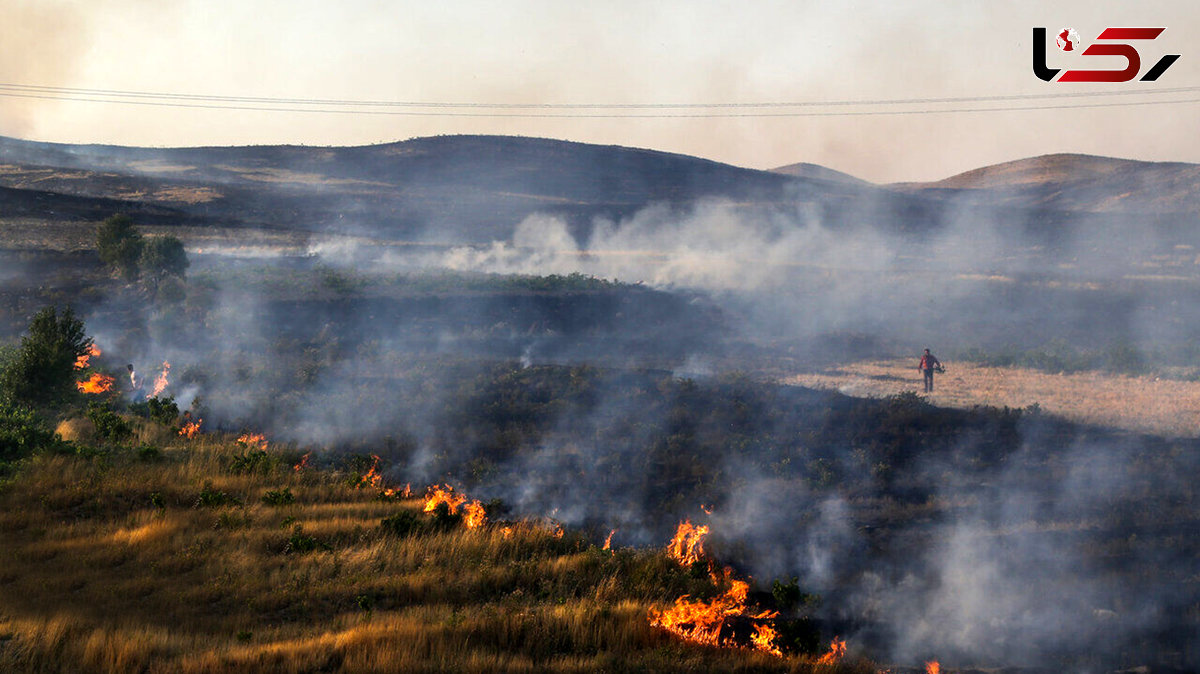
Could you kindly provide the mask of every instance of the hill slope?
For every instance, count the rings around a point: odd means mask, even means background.
[[[648,608],[706,586],[659,551],[602,549],[581,532],[565,533],[552,522],[497,522],[470,529],[450,513],[421,514],[421,500],[392,498],[358,477],[368,464],[351,457],[335,470],[293,469],[299,452],[266,451],[210,438],[188,442],[175,438],[164,454],[106,451],[90,457],[38,456],[0,495],[0,527],[6,543],[0,547],[0,669],[7,671],[181,672],[244,671],[306,672],[501,671],[813,671],[810,657],[779,658],[750,650],[706,648],[683,642],[648,624]],[[843,664],[837,672],[866,672],[874,669]]]
[[[1024,208],[1048,208],[1057,210],[1099,213],[1150,213],[1159,214],[1200,212],[1200,165],[1174,162],[1149,162],[1074,154],[1051,154],[979,168],[935,182],[897,184],[892,187],[906,192],[946,198],[964,198],[979,203]]]
[[[621,220],[654,203],[682,209],[708,198],[721,198],[746,209],[794,209],[805,203],[827,223],[897,222],[899,227],[930,222],[938,205],[850,179],[830,179],[831,172],[807,171],[802,177],[742,168],[693,157],[648,150],[523,137],[445,136],[363,147],[316,147],[282,146],[165,149],[67,145],[0,139],[0,188],[63,196],[73,208],[45,207],[41,217],[49,221],[105,218],[115,208],[168,209],[179,213],[178,224],[210,223],[229,227],[363,235],[440,244],[484,243],[509,239],[516,225],[533,212],[562,218],[579,240],[585,240],[597,219]],[[32,200],[32,196],[0,202],[0,221],[28,214],[7,203]],[[82,211],[69,199],[98,199]]]

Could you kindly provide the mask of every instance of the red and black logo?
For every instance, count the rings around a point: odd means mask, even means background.
[[[1136,78],[1141,70],[1141,58],[1137,48],[1123,41],[1144,40],[1153,40],[1163,32],[1166,28],[1145,28],[1111,27],[1101,32],[1096,41],[1081,52],[1080,56],[1120,56],[1126,60],[1126,67],[1121,70],[1067,70],[1055,79],[1061,69],[1047,67],[1047,32],[1045,27],[1034,27],[1033,32],[1033,71],[1037,77],[1047,82],[1127,82]],[[1181,55],[1175,54],[1162,56],[1138,81],[1149,82],[1156,81]],[[1077,33],[1069,28],[1058,33],[1056,40],[1059,49],[1065,52],[1076,51],[1080,45]]]

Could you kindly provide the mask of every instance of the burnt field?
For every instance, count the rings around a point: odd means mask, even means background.
[[[196,256],[183,298],[150,300],[138,287],[113,281],[88,254],[15,254],[26,269],[6,279],[4,317],[15,335],[36,307],[53,302],[75,304],[103,351],[98,367],[117,376],[129,360],[146,372],[171,361],[170,395],[214,431],[252,431],[307,449],[327,463],[377,454],[389,482],[449,482],[529,516],[547,516],[594,533],[615,529],[621,545],[659,546],[685,517],[711,526],[710,554],[754,579],[759,592],[791,579],[814,599],[806,607],[826,635],[845,635],[854,651],[897,666],[938,658],[950,669],[1010,666],[1039,671],[1111,671],[1141,665],[1186,669],[1195,667],[1200,591],[1195,574],[1200,526],[1194,481],[1200,444],[1190,437],[1167,439],[1069,422],[1032,408],[942,409],[911,393],[866,399],[772,383],[763,373],[815,361],[785,342],[745,334],[740,308],[704,293],[659,290],[580,275],[538,276],[465,272],[359,273],[306,258],[231,262]],[[878,354],[884,341],[864,337],[858,348]]]

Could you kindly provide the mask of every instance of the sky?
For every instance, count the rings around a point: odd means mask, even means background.
[[[679,1],[447,0],[438,3],[376,0],[0,0],[0,135],[54,142],[162,146],[280,144],[361,145],[443,134],[525,135],[677,152],[762,170],[807,161],[878,182],[935,180],[980,166],[1049,153],[1072,152],[1157,161],[1200,162],[1200,3],[1181,1],[850,1],[690,0]],[[1107,26],[1168,28],[1157,40],[1136,42],[1144,73],[1164,54],[1181,56],[1156,83],[1043,83],[1031,70],[1034,26],[1075,29],[1086,47]],[[1062,52],[1048,40],[1049,67],[1121,69],[1123,58]],[[421,107],[231,101],[212,97],[457,104]],[[93,90],[200,96],[194,99],[99,96]],[[29,87],[88,89],[73,94]],[[928,103],[945,97],[985,100]],[[860,103],[917,99],[918,103]],[[979,111],[1011,107],[1053,109]]]

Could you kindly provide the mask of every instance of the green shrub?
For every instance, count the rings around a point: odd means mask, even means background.
[[[194,504],[194,507],[219,507],[227,505],[241,505],[240,500],[223,491],[216,490],[213,486],[211,481],[206,481]]]
[[[143,444],[136,449],[136,451],[138,460],[146,462],[156,461],[162,458],[162,452],[158,447],[147,444]]]
[[[174,236],[153,236],[145,239],[138,262],[141,271],[146,278],[156,284],[169,276],[182,277],[188,268],[189,264],[182,242]]]
[[[279,467],[282,462],[281,457],[263,450],[253,450],[230,458],[229,471],[233,473],[250,473],[267,474]]]
[[[153,420],[164,425],[173,425],[180,414],[179,408],[172,397],[163,398],[153,397],[141,402],[129,404],[129,411],[140,417]]]
[[[263,503],[270,506],[284,506],[294,504],[296,500],[294,495],[288,487],[281,490],[270,490],[266,492],[262,498]]]
[[[0,463],[21,459],[40,449],[52,448],[60,444],[54,434],[33,410],[0,400]]]
[[[139,262],[143,253],[144,242],[142,236],[136,229],[131,218],[123,214],[114,214],[98,226],[96,234],[97,251],[101,260],[124,279],[128,281],[135,281],[139,275]]]
[[[91,402],[86,413],[87,418],[92,421],[100,438],[113,443],[120,443],[133,437],[133,429],[132,425],[112,409],[101,403]]]
[[[300,554],[315,551],[319,549],[328,551],[333,549],[330,546],[312,536],[303,533],[301,525],[297,524],[294,528],[292,533],[285,545],[283,551],[284,554]]]
[[[411,510],[401,510],[395,514],[382,520],[380,526],[387,533],[400,537],[406,537],[418,533],[427,528],[427,520],[421,517],[415,512]]]

